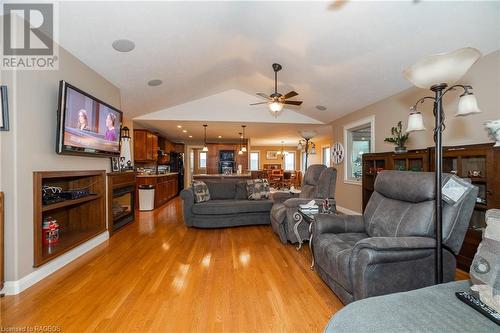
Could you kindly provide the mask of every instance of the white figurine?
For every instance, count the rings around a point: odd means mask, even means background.
[[[489,135],[492,139],[496,141],[495,147],[496,147],[500,146],[500,119],[498,120],[488,121],[485,123],[486,131],[487,129]]]
[[[491,209],[486,212],[486,221],[487,225],[483,234],[483,238],[474,257],[470,271],[470,275],[473,285],[471,289],[479,293],[480,300],[497,311],[500,312],[500,224],[500,209]]]

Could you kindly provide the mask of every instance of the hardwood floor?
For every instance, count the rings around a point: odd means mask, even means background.
[[[136,222],[118,232],[108,241],[21,294],[0,299],[0,327],[16,327],[54,325],[60,327],[61,332],[77,332],[88,331],[117,332],[188,332],[192,331],[261,332],[281,331],[294,332],[320,332],[333,314],[343,305],[314,272],[309,269],[310,257],[307,246],[297,253],[294,246],[281,244],[269,225],[207,230],[185,228],[181,220],[181,205],[179,199],[174,199],[158,210],[139,214]]]

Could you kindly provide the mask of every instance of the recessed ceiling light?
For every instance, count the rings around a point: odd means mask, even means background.
[[[324,111],[328,108],[322,105],[318,105],[315,107],[317,110]]]
[[[162,84],[163,83],[162,80],[156,79],[152,79],[154,80],[150,80],[147,84],[150,86],[158,86]]]
[[[189,138],[192,138],[194,136],[190,135],[189,134]]]
[[[185,130],[182,130],[183,133],[187,133],[187,130],[183,129]]]
[[[182,125],[177,125],[177,128],[182,128]]]
[[[128,52],[132,51],[135,47],[135,43],[133,41],[126,39],[117,39],[119,40],[115,40],[112,44],[112,46],[116,51],[123,52]]]

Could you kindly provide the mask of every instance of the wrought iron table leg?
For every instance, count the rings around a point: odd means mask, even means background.
[[[310,268],[312,270],[314,270],[315,260],[313,251],[312,246],[313,236],[312,227],[314,222],[311,222],[309,225],[309,231],[310,235],[309,242],[309,247],[311,255],[312,260]]]
[[[293,219],[297,222],[295,223],[293,229],[296,236],[298,240],[299,245],[296,248],[297,251],[300,250],[303,243],[303,242],[298,231],[298,227],[303,220],[303,218],[301,214],[297,212],[296,211],[293,215]]]

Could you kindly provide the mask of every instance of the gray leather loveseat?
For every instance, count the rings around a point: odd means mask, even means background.
[[[184,221],[187,226],[203,228],[213,228],[250,225],[270,224],[270,211],[272,207],[272,201],[268,199],[260,200],[248,200],[246,186],[246,182],[240,180],[222,179],[224,180],[205,181],[209,190],[211,199],[207,202],[195,203],[195,196],[191,187],[182,190],[180,195],[183,201],[183,207]]]
[[[313,225],[313,251],[316,263],[315,270],[341,300],[345,304],[368,297],[416,289],[432,285],[435,281],[435,264],[434,173],[421,172],[382,171],[377,177],[372,195],[367,205],[363,215],[319,215]],[[454,280],[456,262],[455,258],[461,247],[474,207],[478,191],[477,187],[470,185],[469,191],[454,205],[443,202],[443,261],[445,282]],[[443,182],[450,178],[450,174],[443,174]]]

